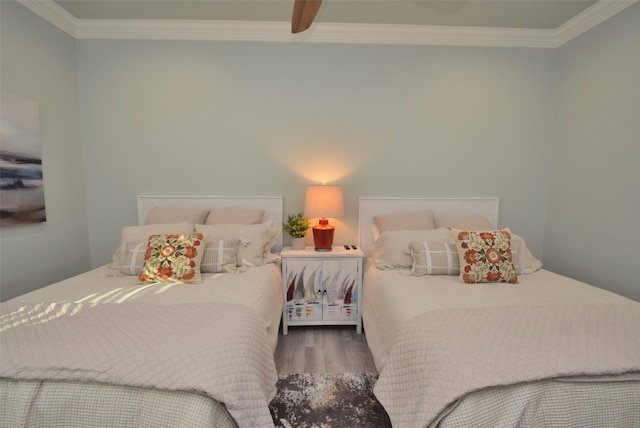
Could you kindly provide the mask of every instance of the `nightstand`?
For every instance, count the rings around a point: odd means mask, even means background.
[[[342,246],[334,246],[331,252],[316,252],[313,246],[309,246],[302,250],[293,250],[289,247],[284,247],[281,253],[284,303],[283,308],[283,335],[287,335],[289,326],[331,325],[355,325],[357,333],[361,335],[362,327],[360,312],[360,300],[362,284],[362,265],[365,254],[359,249],[346,249]]]

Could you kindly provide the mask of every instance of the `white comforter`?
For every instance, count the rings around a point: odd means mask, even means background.
[[[421,313],[450,308],[544,305],[599,304],[637,304],[634,301],[602,289],[544,270],[540,270],[532,274],[519,276],[519,285],[497,283],[483,284],[465,284],[459,281],[457,276],[442,276],[418,277],[403,275],[397,270],[380,270],[369,264],[364,277],[362,307],[363,321],[368,343],[378,371],[382,372],[394,342],[408,321]]]
[[[573,376],[597,376],[629,374],[636,380],[640,374],[640,304],[622,305],[570,305],[464,308],[433,311],[415,317],[409,321],[394,346],[375,387],[374,392],[389,414],[394,427],[408,427],[427,426],[450,405],[467,394],[487,387],[507,385],[549,378]]]
[[[255,311],[242,305],[223,303],[194,303],[163,306],[137,303],[119,304],[102,304],[64,303],[38,304],[7,302],[0,304],[0,377],[19,379],[73,379],[161,389],[199,392],[223,403],[241,427],[260,427],[273,426],[267,405],[275,394],[277,373],[263,323]]]
[[[268,264],[260,267],[252,267],[241,273],[216,274],[203,273],[201,284],[188,284],[174,283],[138,285],[136,276],[124,276],[112,270],[106,265],[65,280],[17,297],[13,301],[29,303],[52,302],[67,303],[146,303],[160,305],[172,305],[186,303],[218,302],[243,304],[256,310],[262,319],[268,334],[269,343],[273,353],[277,344],[278,334],[283,302],[280,269],[276,264]]]

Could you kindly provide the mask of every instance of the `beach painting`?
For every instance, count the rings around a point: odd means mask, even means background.
[[[45,203],[43,181],[39,117],[39,106],[34,102],[11,94],[1,93],[0,152],[0,226],[38,223],[46,221]]]

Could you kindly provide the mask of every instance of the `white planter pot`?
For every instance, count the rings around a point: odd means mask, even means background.
[[[305,247],[305,238],[303,237],[301,238],[292,238],[291,241],[291,245],[293,250],[303,250]]]

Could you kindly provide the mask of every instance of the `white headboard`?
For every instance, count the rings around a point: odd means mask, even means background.
[[[180,208],[211,208],[224,207],[247,208],[265,208],[264,221],[271,221],[274,228],[280,230],[273,250],[280,251],[283,246],[283,235],[282,231],[283,211],[283,200],[282,196],[258,196],[254,197],[248,196],[156,196],[138,195],[137,200],[138,224],[143,226],[147,217],[152,208],[157,207]]]
[[[448,217],[478,215],[485,217],[495,229],[498,224],[498,218],[499,198],[395,198],[373,197],[360,197],[359,202],[359,245],[361,249],[367,256],[371,256],[374,239],[373,234],[373,217],[380,215],[428,210],[433,212],[434,217]]]

